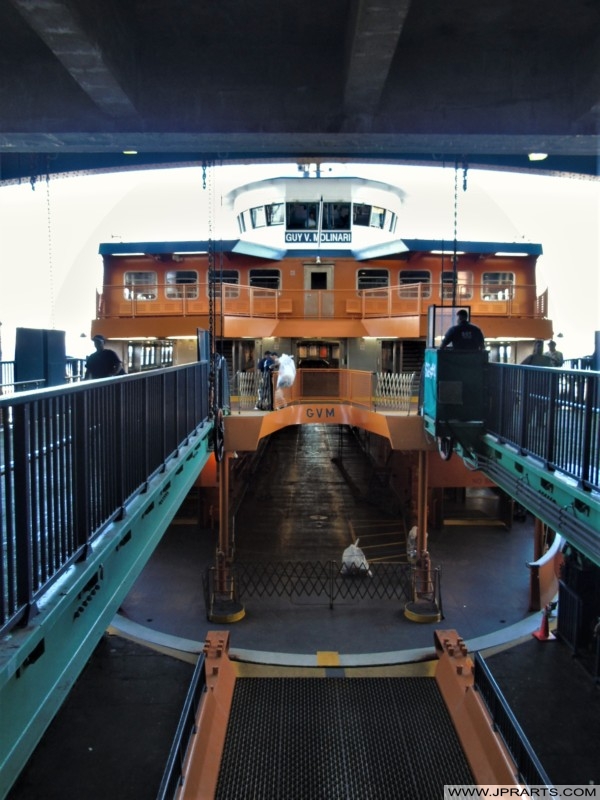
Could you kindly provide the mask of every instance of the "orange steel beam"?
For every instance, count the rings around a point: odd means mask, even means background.
[[[208,632],[204,647],[205,667],[207,690],[204,694],[197,716],[196,732],[192,738],[186,754],[183,771],[183,784],[176,794],[177,800],[207,800],[215,795],[236,679],[235,671],[228,656],[229,646],[229,632]]]
[[[235,414],[225,417],[225,450],[230,451],[256,451],[260,439],[285,427],[297,424],[317,424],[348,425],[361,428],[388,439],[393,450],[433,450],[437,447],[426,438],[422,418],[418,416],[396,416],[370,411],[363,408],[337,403],[324,403],[320,402],[291,405],[277,411],[261,414],[257,413]]]
[[[418,472],[417,503],[417,551],[420,556],[428,551],[427,542],[427,503],[428,475],[428,461],[427,454],[424,450],[419,450],[418,455]]]
[[[452,720],[475,781],[479,786],[494,785],[517,785],[516,780],[517,768],[507,749],[493,728],[491,717],[474,686],[474,664],[468,653],[465,643],[455,630],[436,630],[434,637],[437,655],[439,660],[436,666],[435,678]]]

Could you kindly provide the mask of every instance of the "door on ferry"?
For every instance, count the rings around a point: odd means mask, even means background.
[[[305,304],[304,313],[305,317],[332,317],[334,312],[333,277],[333,265],[312,264],[304,266],[304,290]]]

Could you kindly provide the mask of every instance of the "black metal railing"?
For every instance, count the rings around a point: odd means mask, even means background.
[[[186,756],[192,736],[197,732],[196,724],[198,712],[202,696],[206,690],[205,657],[203,653],[198,659],[186,697],[182,711],[157,796],[157,800],[172,800],[176,795],[178,789],[183,785]]]
[[[559,610],[556,633],[560,638],[572,651],[575,656],[578,652],[582,643],[583,607],[583,599],[571,588],[564,581],[559,580]]]
[[[370,600],[391,600],[410,601],[413,597],[413,567],[406,563],[378,562],[350,572],[345,570],[340,562],[330,560],[322,562],[236,562],[224,572],[216,567],[208,567],[205,578],[205,594],[207,614],[209,618],[215,598],[226,596],[237,601],[245,601],[252,598],[286,598],[297,601],[312,598],[324,598],[332,609],[336,602]]]
[[[538,457],[547,469],[560,472],[574,479],[585,490],[600,490],[600,372],[555,369],[503,364],[489,364],[490,408],[486,426],[488,431],[504,443],[513,445],[523,454]]]
[[[84,557],[91,541],[103,531],[109,523],[125,514],[126,503],[146,488],[148,481],[208,419],[208,363],[203,362],[136,375],[80,383],[65,387],[11,395],[0,400],[0,632],[29,619],[41,594],[74,562]]]
[[[474,657],[475,667],[474,678],[475,688],[480,694],[490,714],[494,726],[501,738],[515,763],[519,778],[528,786],[552,786],[551,782],[500,689],[492,674],[480,653],[476,652]]]

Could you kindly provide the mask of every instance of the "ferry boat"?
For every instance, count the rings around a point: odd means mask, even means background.
[[[120,352],[130,372],[196,360],[198,330],[211,328],[233,376],[252,370],[266,350],[289,353],[300,367],[309,358],[313,366],[395,373],[418,372],[422,367],[426,344],[437,343],[459,307],[468,309],[471,320],[483,330],[490,360],[518,363],[530,352],[534,340],[552,338],[552,323],[547,317],[548,297],[536,287],[536,264],[543,247],[530,242],[446,240],[432,230],[430,239],[413,238],[404,221],[405,191],[385,182],[355,177],[272,177],[243,185],[227,193],[223,203],[237,224],[238,236],[194,241],[108,242],[100,245],[104,274],[91,334],[101,333]],[[432,329],[431,308],[436,310]]]

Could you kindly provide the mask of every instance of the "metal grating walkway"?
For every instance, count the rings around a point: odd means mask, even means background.
[[[391,678],[237,678],[216,794],[217,800],[369,800],[401,799],[424,800],[443,796],[443,784],[470,784],[474,781],[435,680],[427,677]]]

